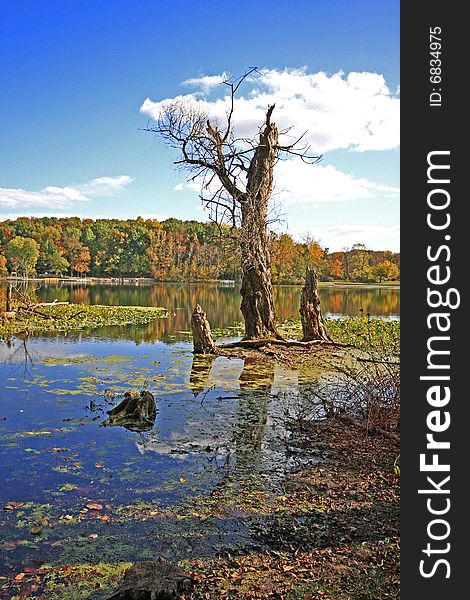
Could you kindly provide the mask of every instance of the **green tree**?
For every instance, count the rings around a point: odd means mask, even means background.
[[[69,269],[70,265],[69,261],[64,257],[61,248],[52,240],[47,240],[43,246],[43,252],[44,258],[43,258],[45,269],[48,272],[56,274],[63,274]]]
[[[385,280],[397,280],[399,276],[399,270],[396,264],[386,259],[374,266],[372,270],[375,278],[378,279],[379,283]]]
[[[39,257],[39,244],[33,239],[16,236],[16,237],[9,241],[7,245],[7,256],[12,269],[25,277],[32,273],[33,273]]]

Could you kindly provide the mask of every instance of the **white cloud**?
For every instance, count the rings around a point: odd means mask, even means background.
[[[199,77],[187,79],[188,80],[183,81],[183,85],[199,88],[202,93],[208,93],[211,89],[220,85],[224,83],[229,78],[228,74],[224,72],[220,75],[215,75],[211,76],[203,75]]]
[[[48,186],[40,191],[30,191],[19,188],[0,188],[0,207],[10,209],[30,207],[64,208],[72,205],[76,202],[86,202],[90,200],[77,189],[70,187],[64,187]]]
[[[116,177],[103,177],[95,179],[83,185],[59,187],[55,186],[48,186],[39,191],[35,191],[25,190],[21,188],[0,188],[0,208],[4,210],[19,209],[25,209],[41,207],[53,209],[59,209],[71,207],[77,202],[89,202],[93,196],[109,196],[118,193],[125,186],[132,182],[134,178],[127,176],[118,176]]]
[[[83,192],[89,195],[98,196],[108,196],[120,192],[123,188],[131,183],[135,179],[126,175],[111,177],[103,177],[97,178],[79,187]]]
[[[274,172],[274,184],[273,199],[284,204],[315,204],[367,199],[383,196],[393,199],[398,199],[400,191],[398,187],[373,182],[363,177],[359,177],[340,171],[331,165],[313,164],[307,164],[299,160],[294,159],[277,162]],[[203,179],[199,177],[184,183],[180,182],[173,188],[177,191],[188,190],[200,194],[203,186]],[[207,195],[214,194],[221,185],[214,179],[207,190]],[[245,183],[241,180],[241,184]]]
[[[250,77],[241,88],[247,95],[236,97],[235,105],[236,134],[242,137],[255,136],[269,105],[276,104],[273,119],[281,130],[293,126],[292,135],[307,132],[304,139],[310,144],[313,152],[320,153],[340,149],[348,149],[357,151],[394,149],[399,146],[399,97],[391,92],[381,74],[366,72],[359,72],[328,74],[321,71],[310,75],[305,68],[280,70],[270,69],[262,70],[258,78]],[[230,99],[228,94],[211,101],[199,97],[200,91],[156,102],[147,98],[141,106],[141,112],[154,119],[158,117],[165,104],[172,100],[179,100],[198,107],[212,119],[217,121],[223,126]],[[202,87],[204,78],[191,79],[186,82]],[[208,83],[221,82],[223,75],[208,78]],[[285,144],[294,139],[284,137]],[[226,86],[221,86],[222,93]]]
[[[323,203],[372,198],[382,195],[398,198],[399,188],[373,182],[363,177],[357,178],[350,174],[340,171],[331,165],[307,164],[299,160],[288,160],[277,163],[275,170],[275,194],[278,199],[286,203]]]
[[[172,188],[176,191],[183,191],[181,190],[187,189],[195,192],[199,194],[200,193],[202,188],[203,182],[202,178],[196,178],[196,179],[189,181],[183,183],[181,182],[176,185]]]

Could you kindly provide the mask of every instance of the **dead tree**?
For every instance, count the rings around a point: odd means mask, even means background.
[[[320,306],[320,300],[319,296],[317,275],[314,269],[307,268],[306,273],[305,285],[302,289],[301,297],[300,310],[301,319],[303,334],[303,341],[308,342],[316,340],[320,340],[332,342],[323,318]]]
[[[308,145],[301,145],[302,135],[291,144],[281,145],[278,137],[290,130],[279,131],[271,119],[275,106],[268,106],[265,117],[258,136],[249,139],[236,137],[233,119],[236,94],[242,82],[257,69],[252,69],[234,82],[224,82],[230,89],[228,113],[223,127],[216,121],[211,121],[196,100],[177,99],[164,103],[154,126],[146,128],[162,137],[171,147],[180,150],[181,156],[175,163],[194,173],[191,179],[202,182],[201,199],[211,218],[221,228],[224,224],[230,227],[239,245],[241,259],[242,281],[241,292],[242,298],[241,309],[245,322],[245,338],[250,339],[269,337],[278,337],[271,279],[267,229],[269,205],[273,189],[274,169],[277,160],[284,154],[296,155],[306,162],[316,163],[321,157],[308,155]]]
[[[217,350],[211,334],[210,325],[204,312],[199,304],[197,304],[193,312],[191,319],[191,327],[193,338],[193,346],[195,354],[216,354]]]

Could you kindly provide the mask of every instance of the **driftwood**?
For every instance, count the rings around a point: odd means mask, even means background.
[[[315,270],[307,268],[305,281],[305,285],[303,286],[301,296],[300,311],[303,334],[303,341],[306,342],[317,340],[332,342],[331,338],[326,327],[320,307],[320,301],[318,287],[318,279]]]
[[[125,393],[123,401],[116,407],[108,411],[109,418],[100,425],[105,426],[117,425],[122,426],[132,431],[146,431],[151,430],[155,422],[157,411],[155,400],[153,395],[147,391],[141,391],[138,396],[130,392]]]
[[[210,325],[204,312],[199,304],[196,304],[191,319],[191,327],[193,338],[193,350],[195,354],[216,354],[217,350],[211,334]]]
[[[395,365],[399,366],[400,364],[400,360],[387,360],[372,358],[358,357],[357,360],[359,362],[366,362],[376,364],[380,364]]]
[[[120,589],[107,599],[110,600],[168,600],[181,598],[188,594],[188,599],[193,587],[192,580],[185,574],[183,570],[176,565],[161,558],[154,561],[144,561],[136,563],[126,571]]]
[[[60,302],[56,299],[52,302],[43,302],[34,304],[31,308],[35,308],[41,306],[52,306],[65,305],[69,305],[69,302],[67,301],[60,301]]]

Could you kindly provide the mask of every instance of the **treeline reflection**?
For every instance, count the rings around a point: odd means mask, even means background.
[[[197,302],[203,307],[213,328],[224,329],[242,321],[239,286],[218,284],[190,285],[168,284],[138,285],[129,285],[73,284],[63,283],[62,285],[52,284],[44,284],[34,291],[40,301],[66,301],[79,304],[164,307],[169,311],[170,317],[157,320],[142,326],[102,327],[97,334],[101,337],[133,339],[137,342],[146,341],[171,341],[184,338],[190,328],[190,318],[193,309]],[[332,317],[369,315],[396,318],[400,313],[400,290],[396,288],[360,287],[322,287],[320,291],[323,313]],[[277,313],[280,318],[297,318],[301,290],[300,286],[276,286],[274,290]]]

